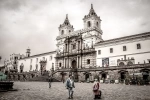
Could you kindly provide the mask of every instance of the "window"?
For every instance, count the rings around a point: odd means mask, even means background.
[[[64,30],[62,30],[61,33],[62,36],[64,34]]]
[[[59,67],[61,67],[61,63],[59,63]]]
[[[87,64],[90,64],[90,59],[87,59]]]
[[[125,65],[122,61],[121,63],[120,61],[119,66],[124,66]]]
[[[97,24],[96,22],[98,28],[99,24],[97,21]]]
[[[113,53],[113,48],[110,48],[110,53]]]
[[[65,44],[65,50],[67,53],[67,44]]]
[[[141,46],[139,42],[137,45],[137,49],[141,49]]]
[[[123,51],[126,51],[126,46],[123,46]]]
[[[90,27],[91,27],[91,23],[92,22],[88,21],[87,26]]]
[[[134,64],[130,61],[126,64],[130,66],[131,65],[132,65]]]
[[[98,55],[102,54],[101,53],[101,50],[98,50]]]
[[[74,49],[76,49],[76,44],[73,44],[72,47]]]
[[[69,30],[69,34],[71,31],[72,30]]]

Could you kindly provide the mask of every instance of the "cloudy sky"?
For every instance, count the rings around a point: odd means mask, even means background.
[[[150,0],[0,0],[0,56],[2,56],[1,65],[5,59],[9,59],[10,54],[14,53],[19,54],[25,54],[27,48],[29,47],[31,50],[31,55],[40,54],[40,53],[49,52],[56,49],[56,36],[58,36],[58,28],[60,24],[62,24],[67,13],[71,24],[74,26],[75,30],[83,29],[83,17],[89,13],[90,7],[92,3],[97,14],[102,20],[101,27],[103,31],[103,39],[105,40],[133,34],[137,34],[150,31]]]

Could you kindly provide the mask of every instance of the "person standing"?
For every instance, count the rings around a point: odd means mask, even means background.
[[[49,81],[49,88],[51,88],[52,76],[50,74]]]
[[[69,77],[66,81],[66,88],[68,89],[69,95],[68,99],[73,99],[73,91],[74,93],[73,88],[75,88],[75,87],[73,78],[70,74]]]
[[[100,84],[98,81],[98,79],[95,79],[93,86],[93,92],[95,97],[93,98],[96,99],[100,99],[101,97],[101,91],[99,90]]]

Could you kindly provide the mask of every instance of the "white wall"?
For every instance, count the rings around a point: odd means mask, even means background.
[[[125,54],[127,59],[129,56],[129,58],[134,57],[135,61],[135,64],[138,64],[138,62],[140,63],[144,63],[144,59],[147,64],[148,62],[147,58],[148,59],[150,59],[150,39],[148,40],[141,39],[143,40],[141,40],[136,40],[138,41],[131,40],[133,41],[128,41],[120,43],[113,44],[109,45],[105,45],[97,46],[95,48],[97,52],[97,58],[96,56],[97,61],[96,61],[97,66],[102,66],[102,58],[107,58],[107,57],[109,58],[109,62],[110,66],[116,66],[117,64],[117,59],[125,58],[124,57]],[[137,44],[140,43],[141,45],[141,49],[137,49]],[[123,46],[126,46],[127,50],[125,51],[123,51]],[[110,53],[110,48],[113,48],[113,53]],[[98,50],[101,50],[101,54],[99,56],[98,54]]]
[[[55,59],[56,53],[50,53],[52,54],[43,55],[32,57],[30,57],[25,59],[21,59],[17,62],[19,62],[18,67],[19,72],[20,70],[20,66],[23,62],[24,66],[24,70],[23,68],[24,73],[25,71],[29,72],[30,70],[30,65],[32,65],[32,70],[31,71],[35,70],[36,68],[36,64],[38,64],[38,72],[40,69],[40,63],[39,63],[41,59],[42,61],[44,56],[46,60],[47,58],[46,69],[46,70],[50,70],[52,67],[52,63],[54,63],[54,71],[55,69]],[[51,57],[49,56],[52,56],[52,60],[50,59]],[[32,62],[31,64],[31,60],[32,58]],[[38,57],[38,62],[37,60]]]

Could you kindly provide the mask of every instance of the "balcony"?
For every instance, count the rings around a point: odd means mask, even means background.
[[[95,49],[96,48],[86,48],[88,49],[79,50],[68,52],[64,52],[57,54],[56,53],[56,58],[64,57],[71,56],[79,55],[91,53],[96,52]]]

